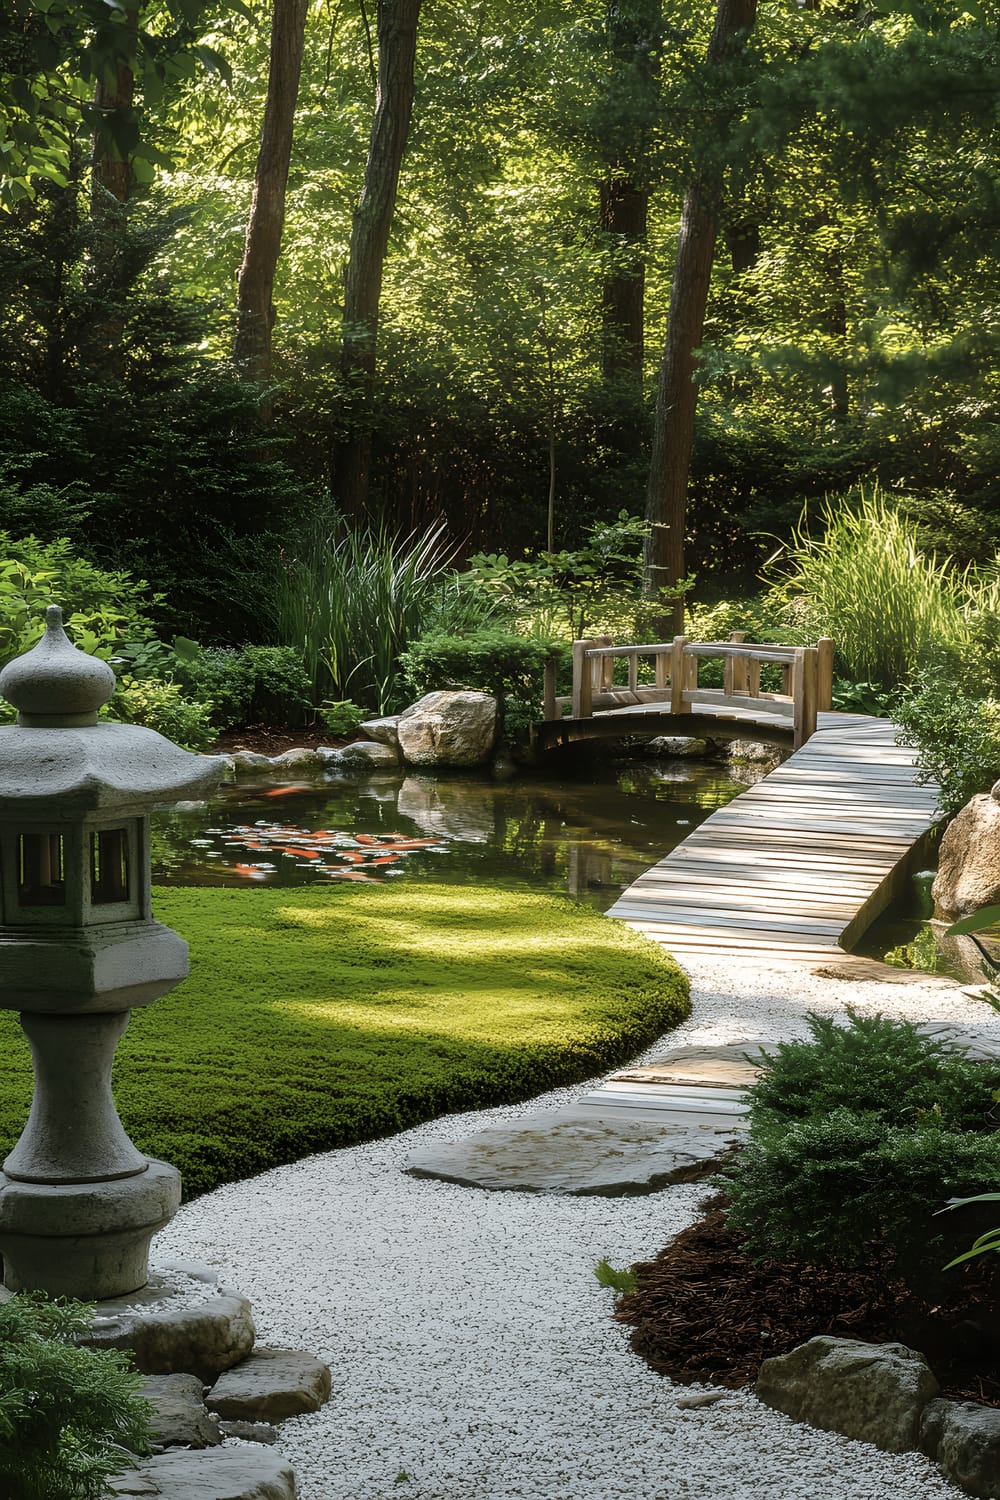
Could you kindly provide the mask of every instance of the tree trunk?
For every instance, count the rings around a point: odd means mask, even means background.
[[[600,221],[602,230],[616,237],[620,247],[615,268],[604,279],[602,290],[602,374],[605,381],[625,376],[641,385],[644,351],[644,301],[645,279],[644,239],[646,234],[649,192],[623,177],[610,175],[600,183]]]
[[[127,210],[134,180],[129,154],[115,143],[123,136],[133,114],[135,84],[133,67],[138,27],[138,12],[132,7],[126,11],[123,27],[124,50],[119,55],[113,74],[98,76],[94,96],[95,108],[102,123],[95,132],[91,168],[89,251],[85,275],[88,290],[94,300],[94,312],[81,344],[81,357],[93,380],[112,382],[122,378],[124,319],[122,308],[125,251],[128,219]]]
[[[641,388],[644,348],[645,239],[649,199],[646,132],[644,122],[651,123],[659,105],[657,50],[662,21],[661,0],[607,0],[606,31],[609,61],[607,96],[609,115],[600,143],[607,170],[599,185],[600,228],[612,238],[614,257],[602,285],[602,373],[604,380],[629,379],[638,393]]]
[[[655,597],[661,588],[673,586],[684,577],[684,535],[687,491],[697,398],[696,355],[702,339],[714,253],[721,180],[719,172],[703,173],[690,184],[684,197],[663,360],[659,371],[646,516],[652,528],[645,548],[644,585],[647,596]],[[754,26],[757,0],[718,0],[716,19],[707,54],[708,65],[717,66],[727,57],[738,38]],[[656,634],[662,638],[683,631],[684,600],[680,599],[655,624]]]
[[[378,69],[375,108],[362,193],[354,218],[345,283],[342,358],[342,371],[352,406],[351,436],[341,445],[336,462],[335,492],[344,511],[355,516],[363,511],[368,493],[372,440],[371,421],[375,381],[378,321],[384,266],[396,200],[400,170],[408,138],[414,91],[414,68],[420,0],[379,0],[377,11]]]
[[[268,86],[254,186],[246,232],[244,256],[238,275],[237,310],[238,317],[233,359],[243,378],[267,382],[271,371],[271,337],[275,316],[272,296],[283,231],[287,185],[303,51],[308,0],[273,0]]]

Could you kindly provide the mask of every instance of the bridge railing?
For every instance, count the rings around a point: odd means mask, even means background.
[[[545,720],[560,719],[568,706],[571,718],[578,719],[617,708],[656,705],[672,715],[737,710],[768,719],[790,718],[796,748],[815,732],[817,712],[831,707],[833,646],[830,638],[823,638],[814,646],[801,647],[747,643],[739,632],[727,642],[694,642],[681,635],[666,643],[616,646],[609,635],[573,643],[573,682],[571,699],[556,698],[554,666],[546,675],[544,710]],[[724,661],[722,689],[699,686],[700,661],[716,658]],[[781,669],[780,691],[761,689],[761,668],[774,665]],[[639,682],[639,659],[652,658],[652,682]],[[627,661],[627,685],[614,683],[617,662]]]

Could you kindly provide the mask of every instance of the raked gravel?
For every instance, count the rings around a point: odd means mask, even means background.
[[[408,1176],[400,1169],[412,1148],[433,1139],[451,1140],[524,1113],[524,1106],[446,1117],[392,1138],[315,1157],[219,1190],[185,1207],[157,1241],[157,1254],[207,1261],[252,1300],[260,1343],[307,1349],[331,1364],[334,1396],[320,1412],[282,1424],[277,1447],[296,1467],[302,1500],[746,1500],[938,1500],[959,1495],[921,1455],[888,1456],[871,1447],[795,1424],[743,1392],[725,1392],[717,1403],[687,1410],[677,1402],[692,1392],[653,1373],[628,1347],[628,1330],[612,1322],[613,1297],[593,1276],[601,1257],[620,1267],[653,1255],[694,1218],[704,1185],[675,1186],[648,1197],[613,1199],[490,1193]],[[674,1045],[776,1040],[805,1033],[804,1012],[842,1013],[845,1005],[969,1028],[1000,1043],[1000,1016],[955,990],[818,979],[799,971],[691,962],[693,1017],[646,1053],[647,1061]],[[559,1090],[530,1105],[557,1107],[582,1090]]]

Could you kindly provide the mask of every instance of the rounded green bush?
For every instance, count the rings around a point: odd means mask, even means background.
[[[156,916],[181,932],[191,946],[191,978],[134,1018],[118,1049],[114,1091],[123,1123],[140,1149],[180,1167],[188,1197],[308,1154],[385,1135],[445,1113],[521,1100],[553,1087],[585,1079],[634,1055],[689,1013],[687,981],[668,954],[624,925],[559,897],[509,888],[401,885],[291,890],[161,889],[155,895]],[[31,1087],[27,1048],[11,1015],[0,1026],[0,1149],[9,1150],[26,1119]]]

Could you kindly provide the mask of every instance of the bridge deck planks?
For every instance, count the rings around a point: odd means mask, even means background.
[[[648,870],[625,891],[609,912],[664,945],[675,955],[785,964],[811,964],[848,957],[839,940],[849,931],[852,942],[874,916],[893,876],[917,841],[938,821],[935,787],[917,784],[913,752],[895,744],[895,728],[889,721],[864,716],[823,713],[814,736],[783,765],[714,814],[669,855]]]

